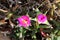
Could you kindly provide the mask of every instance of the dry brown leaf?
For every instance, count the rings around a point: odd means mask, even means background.
[[[4,21],[6,20],[0,20],[0,25],[7,23],[7,22]]]
[[[15,5],[17,6],[13,7],[13,11],[17,9],[16,8],[20,5]]]
[[[56,3],[60,2],[60,0],[54,0],[54,3]]]

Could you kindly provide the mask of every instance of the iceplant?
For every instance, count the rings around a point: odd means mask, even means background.
[[[21,26],[25,28],[30,26],[31,24],[31,22],[29,16],[24,15],[22,16],[18,18],[17,19],[20,27]]]
[[[47,24],[48,23],[47,18],[47,16],[41,13],[42,14],[38,14],[37,16],[37,20],[39,24]]]

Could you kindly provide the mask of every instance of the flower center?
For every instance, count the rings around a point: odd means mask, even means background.
[[[41,19],[42,21],[44,19],[44,15]]]
[[[23,23],[27,23],[27,20],[22,20]]]

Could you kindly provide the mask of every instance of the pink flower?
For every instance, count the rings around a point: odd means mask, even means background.
[[[25,28],[31,25],[31,22],[29,17],[27,16],[22,16],[17,19],[19,23],[19,26],[23,26]]]
[[[38,13],[37,18],[39,24],[42,23],[42,24],[46,22],[47,21],[47,17],[43,14],[39,14]]]

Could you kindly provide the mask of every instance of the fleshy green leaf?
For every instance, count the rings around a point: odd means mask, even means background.
[[[41,24],[36,27],[38,28],[49,28],[49,26],[44,24]]]
[[[58,35],[57,40],[60,40],[60,36],[59,37]]]

